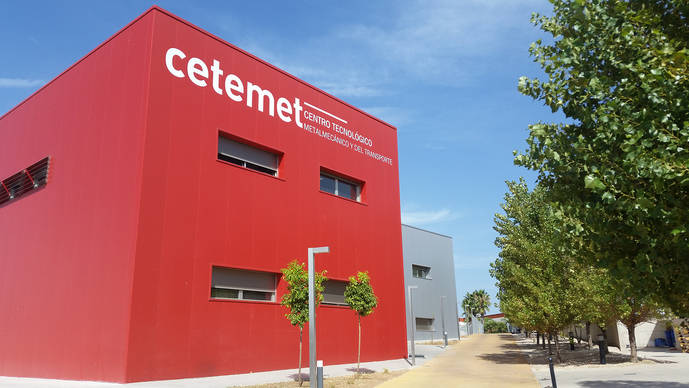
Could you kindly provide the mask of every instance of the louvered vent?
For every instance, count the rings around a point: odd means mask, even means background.
[[[25,195],[46,185],[47,181],[50,158],[46,157],[23,170],[16,173],[0,182],[2,187],[0,189],[0,205],[17,199]]]

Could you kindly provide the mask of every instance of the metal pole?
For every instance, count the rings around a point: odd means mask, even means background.
[[[440,297],[441,309],[441,313],[442,329],[444,341],[444,346],[447,347],[448,345],[447,332],[445,326],[444,305],[443,301],[446,296],[442,296]]]
[[[554,368],[553,364],[552,357],[550,357],[548,358],[549,362],[550,376],[551,376],[552,388],[557,388],[556,378],[555,377]]]
[[[408,286],[409,302],[409,307],[411,326],[411,345],[412,361],[412,365],[415,366],[415,361],[416,357],[415,352],[415,320],[413,312],[412,289],[418,288],[418,286]]]
[[[309,359],[310,369],[309,373],[310,388],[317,388],[317,377],[316,332],[315,296],[315,278],[314,255],[320,253],[329,253],[329,247],[318,247],[316,248],[308,248],[308,285],[309,307]]]

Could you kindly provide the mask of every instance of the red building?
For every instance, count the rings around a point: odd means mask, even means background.
[[[317,270],[327,269],[331,281],[318,315],[318,355],[328,364],[350,363],[356,360],[356,322],[354,313],[342,304],[343,281],[356,272],[368,270],[380,302],[373,315],[363,319],[362,361],[405,358],[406,342],[396,132],[395,128],[154,6],[0,119],[0,375],[125,382],[241,373],[297,367],[298,330],[287,321],[279,301],[286,289],[279,272],[290,260],[306,261],[307,247],[330,246],[330,253],[317,256]]]

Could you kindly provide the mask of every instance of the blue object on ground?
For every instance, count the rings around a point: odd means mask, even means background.
[[[671,347],[676,347],[675,334],[673,329],[669,329],[665,331],[666,337],[666,341],[668,346]]]
[[[655,347],[667,347],[667,343],[665,338],[656,338],[655,341]]]

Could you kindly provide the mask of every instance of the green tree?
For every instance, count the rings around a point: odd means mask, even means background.
[[[481,289],[482,290],[476,290],[470,293],[467,293],[462,301],[462,307],[466,318],[471,320],[472,316],[477,317],[483,318],[487,312],[490,306],[490,296],[485,290]]]
[[[559,224],[547,200],[547,192],[540,186],[530,193],[525,181],[507,183],[509,191],[505,196],[505,201],[501,206],[505,214],[495,214],[495,229],[499,235],[495,242],[500,251],[499,256],[491,266],[491,275],[497,280],[498,294],[501,310],[509,321],[518,326],[527,327],[555,336],[555,346],[558,361],[561,361],[558,338],[558,333],[565,327],[577,321],[590,301],[586,293],[589,272],[572,255],[572,241],[563,240],[558,228]]]
[[[486,333],[506,333],[508,332],[508,328],[506,323],[502,321],[496,321],[491,319],[487,319],[484,324],[484,329]]]
[[[529,51],[548,77],[544,80],[522,77],[519,81],[519,91],[541,102],[566,118],[563,123],[537,123],[530,126],[527,151],[515,156],[516,163],[539,172],[539,184],[547,188],[553,198],[564,232],[578,236],[594,247],[593,255],[580,257],[591,264],[608,269],[611,278],[625,279],[637,295],[626,292],[631,299],[650,296],[681,314],[689,314],[689,223],[689,124],[689,3],[685,0],[550,0],[553,5],[553,16],[534,15],[531,21],[553,38],[533,43]]]
[[[359,373],[360,364],[361,342],[361,318],[370,315],[378,304],[378,300],[370,283],[370,278],[367,272],[358,272],[356,276],[351,276],[344,292],[345,297],[345,301],[354,312],[356,312],[358,320],[358,341],[357,364],[357,373]]]
[[[299,362],[298,371],[299,385],[303,385],[303,380],[301,372],[302,361],[303,327],[309,319],[308,278],[308,274],[304,264],[295,260],[289,263],[287,267],[280,269],[283,275],[282,278],[287,284],[287,291],[282,297],[281,304],[289,309],[285,316],[293,326],[299,327]],[[315,301],[315,305],[318,306],[322,300],[323,282],[327,281],[326,274],[326,270],[319,273],[316,271],[314,279],[316,295]]]

